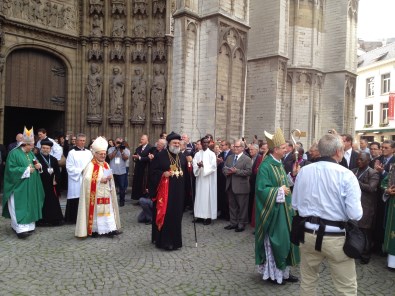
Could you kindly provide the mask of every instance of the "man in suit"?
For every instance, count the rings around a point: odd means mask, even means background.
[[[149,155],[151,148],[147,135],[142,135],[140,141],[140,146],[136,148],[135,152],[132,157],[134,164],[134,172],[133,177],[132,192],[131,197],[133,201],[138,202],[139,198],[143,196],[148,188],[148,173],[150,160]]]
[[[349,134],[343,134],[341,135],[344,145],[344,156],[340,163],[343,166],[351,170],[358,167],[357,166],[356,161],[358,157],[358,152],[354,151],[352,147],[353,141],[353,137]]]
[[[223,174],[222,170],[226,161],[229,156],[234,153],[230,150],[231,143],[225,140],[221,142],[221,148],[222,152],[218,155],[217,162],[217,198],[218,210],[220,211],[219,219],[229,220],[229,207],[227,195],[225,191],[226,179],[225,175]]]
[[[236,140],[234,143],[234,154],[228,157],[223,168],[223,172],[226,176],[226,184],[225,189],[227,193],[229,202],[230,224],[224,228],[228,230],[235,229],[236,232],[241,232],[245,230],[245,227],[248,222],[248,197],[250,189],[249,178],[252,171],[252,165],[251,160],[248,156],[244,154],[245,145],[242,140]]]
[[[19,134],[16,135],[16,141],[8,145],[7,151],[8,153],[15,148],[18,147],[23,140],[23,135],[19,133]]]
[[[286,141],[286,151],[287,151],[283,159],[282,158],[284,169],[287,174],[291,172],[295,161],[295,155],[293,151],[294,149],[293,144],[290,140]]]
[[[378,142],[372,142],[370,145],[370,151],[371,159],[369,165],[370,167],[374,169],[376,161],[376,160],[380,160],[381,152],[381,144]]]
[[[253,169],[257,162],[258,157],[259,147],[257,144],[251,144],[249,148],[249,152],[251,159],[252,168],[252,172],[251,175],[249,179],[250,185],[250,189],[248,207],[248,219],[250,222],[253,215],[252,216],[252,211],[254,202],[255,194],[255,190],[256,174]]]

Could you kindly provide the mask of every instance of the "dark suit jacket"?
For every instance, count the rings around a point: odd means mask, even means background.
[[[295,161],[295,156],[293,151],[292,151],[281,161],[283,161],[283,165],[285,170],[287,174],[292,171],[293,166]]]
[[[148,143],[143,151],[141,145],[136,149],[134,155],[139,155],[141,159],[134,159],[134,171],[132,189],[132,199],[137,200],[143,195],[148,187],[148,176],[150,159],[149,159],[148,155],[151,151],[152,146]]]
[[[224,151],[219,154],[218,157],[219,158],[221,158],[225,161],[221,163],[217,165],[217,171],[220,171],[222,175],[222,168],[223,168],[226,161],[229,156],[233,154],[234,153],[230,150],[229,150],[225,158],[225,153]]]
[[[339,164],[351,170],[357,167],[356,160],[358,156],[358,152],[357,152],[353,150],[351,152],[350,162],[348,166],[345,158],[343,157],[342,161]]]
[[[250,190],[249,177],[252,172],[252,167],[251,158],[244,154],[242,154],[238,159],[234,167],[237,169],[237,173],[227,176],[226,177],[226,184],[225,191],[231,188],[234,194],[249,194]],[[232,154],[231,156],[227,157],[223,171],[226,176],[227,169],[233,167],[233,161],[236,155]]]

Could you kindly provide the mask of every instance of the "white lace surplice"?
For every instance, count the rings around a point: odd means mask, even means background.
[[[258,272],[263,275],[262,276],[263,280],[267,280],[270,278],[271,280],[275,280],[277,283],[281,284],[283,281],[283,279],[288,279],[289,277],[289,269],[288,265],[285,269],[286,270],[281,270],[276,267],[275,261],[272,250],[270,242],[268,235],[266,235],[264,239],[264,243],[266,258],[266,262],[263,264],[257,266],[258,268]]]
[[[110,202],[110,216],[97,216],[95,212],[94,217],[94,219],[92,227],[92,232],[96,232],[100,235],[112,232],[113,231],[117,230],[115,220],[113,209],[111,203],[111,199]],[[96,213],[96,208],[95,211]]]

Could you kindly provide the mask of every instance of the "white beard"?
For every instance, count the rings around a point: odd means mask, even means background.
[[[170,145],[168,148],[171,153],[176,154],[180,153],[180,147],[176,148],[176,147]]]

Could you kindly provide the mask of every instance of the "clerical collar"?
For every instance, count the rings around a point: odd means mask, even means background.
[[[84,151],[85,149],[85,147],[81,148],[80,148],[76,146],[73,148],[73,149],[77,151]]]
[[[331,157],[325,156],[327,157],[321,157],[317,158],[316,162],[323,161],[331,162],[333,163],[337,163],[337,161]]]
[[[270,155],[273,159],[274,160],[279,163],[282,163],[281,160],[276,159],[271,153]]]

